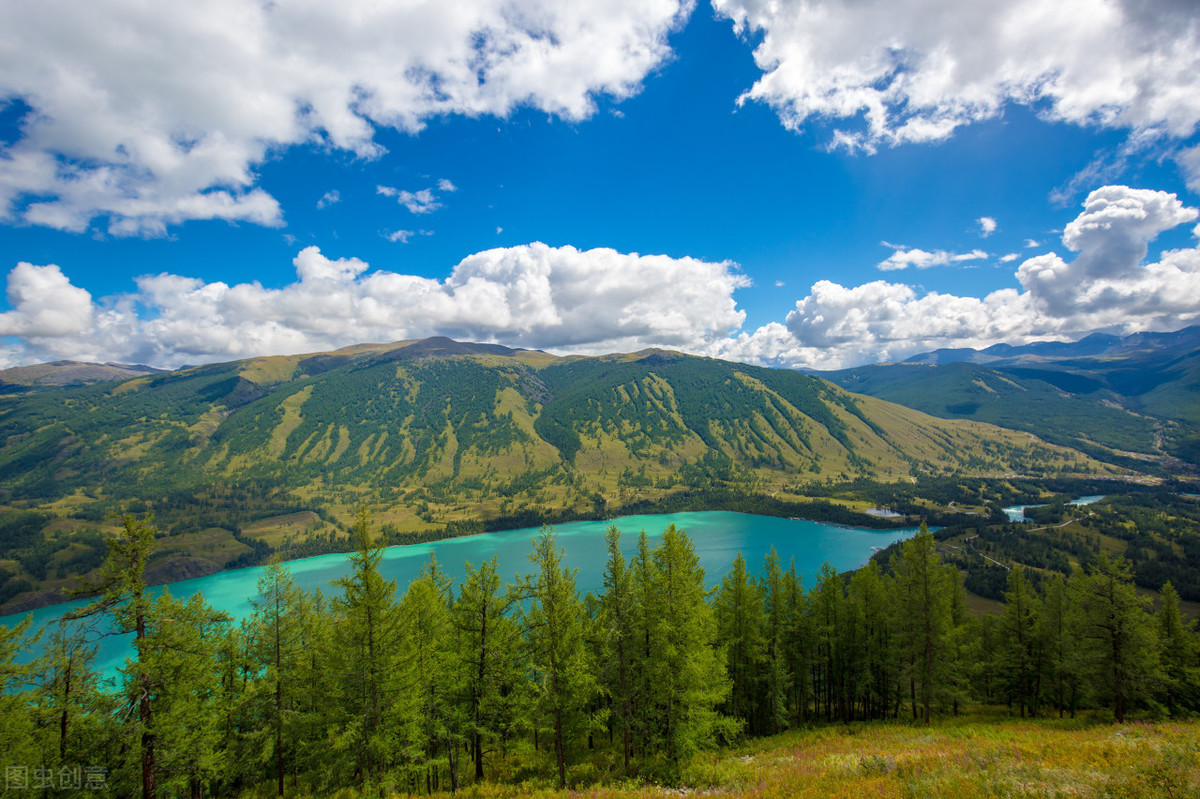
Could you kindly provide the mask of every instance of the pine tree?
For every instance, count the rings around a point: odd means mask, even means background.
[[[773,545],[764,559],[763,573],[759,586],[765,614],[764,636],[765,642],[760,730],[765,734],[773,734],[787,728],[788,676],[785,654],[787,631],[787,615],[785,581],[776,550]]]
[[[844,586],[842,578],[829,563],[825,562],[819,570],[817,584],[810,596],[809,606],[813,615],[814,641],[815,645],[814,692],[819,705],[823,704],[826,721],[832,721],[835,714],[835,707],[843,697],[841,689],[844,682],[842,637],[845,629]],[[839,718],[845,718],[844,708],[839,707],[836,712]]]
[[[1001,625],[1004,645],[997,655],[1011,695],[1015,696],[1022,719],[1037,712],[1040,676],[1042,669],[1042,643],[1040,633],[1041,604],[1020,565],[1009,570],[1007,579],[1008,589],[1004,595],[1005,605]]]
[[[530,603],[524,619],[530,660],[535,676],[535,691],[540,724],[543,719],[552,735],[560,788],[566,786],[567,751],[591,725],[585,709],[597,689],[592,665],[589,661],[584,635],[584,608],[575,584],[575,570],[565,569],[552,527],[544,527],[534,542],[534,552],[529,556],[535,570],[525,579]]]
[[[86,607],[64,615],[67,620],[82,619],[104,614],[110,617],[117,633],[134,635],[135,658],[126,672],[131,705],[138,708],[136,728],[131,730],[140,759],[140,786],[143,799],[151,799],[156,795],[154,698],[161,686],[148,661],[152,653],[147,639],[153,622],[153,603],[146,589],[144,570],[155,545],[155,530],[148,519],[138,519],[131,514],[121,517],[121,533],[108,540],[108,550],[96,580],[84,583],[77,593],[101,595]]]
[[[1200,709],[1200,648],[1197,640],[1195,619],[1184,624],[1179,611],[1179,596],[1172,583],[1168,581],[1160,590],[1160,606],[1156,615],[1156,624],[1161,658],[1163,682],[1163,696],[1166,707],[1173,714]]]
[[[146,638],[148,655],[146,663],[156,694],[155,730],[161,789],[178,795],[187,794],[198,799],[226,770],[226,755],[219,720],[224,707],[236,698],[224,693],[219,673],[212,668],[230,625],[230,616],[209,606],[200,593],[181,601],[165,591],[154,603]]]
[[[257,584],[258,596],[251,601],[252,613],[247,623],[249,656],[256,667],[265,670],[255,683],[258,688],[251,700],[258,706],[255,716],[263,723],[259,731],[270,733],[270,740],[261,742],[259,751],[272,756],[278,795],[285,795],[285,774],[298,746],[297,713],[295,691],[303,685],[300,679],[302,665],[307,656],[305,628],[311,621],[311,599],[307,592],[297,588],[287,568],[276,558],[267,564]]]
[[[888,579],[882,575],[876,562],[872,560],[852,575],[848,590],[848,599],[860,629],[856,661],[860,664],[855,673],[853,689],[861,704],[863,718],[883,718],[887,714],[892,686],[895,680],[895,664],[890,617]]]
[[[519,630],[509,616],[519,596],[516,592],[505,590],[497,573],[497,561],[494,557],[476,569],[468,562],[458,598],[453,607],[453,622],[457,638],[457,655],[459,663],[459,693],[465,716],[465,732],[470,739],[475,778],[478,782],[484,778],[484,757],[487,746],[504,741],[517,725],[521,683]]]
[[[106,711],[108,704],[98,685],[98,676],[93,669],[96,647],[88,642],[87,629],[74,622],[64,621],[42,631],[49,636],[44,653],[31,667],[39,683],[34,698],[42,740],[43,764],[56,768],[74,763],[99,762],[104,758],[104,739],[112,733]]]
[[[951,576],[938,557],[933,537],[922,522],[920,531],[901,545],[899,558],[894,561],[897,623],[908,676],[913,717],[929,722],[933,703],[937,694],[946,656],[946,637],[951,624]]]
[[[30,684],[33,678],[33,670],[30,665],[16,662],[23,648],[35,646],[41,633],[28,636],[34,616],[30,615],[11,627],[0,625],[0,720],[0,752],[4,757],[7,765],[17,768],[39,762],[39,754],[35,745],[35,719],[31,709]]]
[[[1102,553],[1090,566],[1087,572],[1074,580],[1076,598],[1080,611],[1078,618],[1079,641],[1085,671],[1101,702],[1111,705],[1117,722],[1123,722],[1127,713],[1141,700],[1146,698],[1159,676],[1158,640],[1144,599],[1136,594],[1128,564],[1122,559],[1112,560]]]
[[[763,602],[759,590],[748,574],[744,557],[739,551],[717,591],[714,604],[718,639],[723,643],[726,656],[726,670],[730,681],[729,714],[754,731],[758,731],[754,726],[760,716],[759,702],[765,646]]]
[[[400,604],[400,613],[404,638],[400,658],[404,676],[404,689],[397,703],[397,712],[405,721],[411,758],[427,768],[439,766],[442,761],[438,753],[444,753],[444,762],[450,777],[451,789],[456,791],[459,786],[456,754],[462,742],[462,722],[454,695],[462,675],[455,657],[451,612],[452,584],[441,571],[434,555],[417,578],[411,583]]]
[[[615,525],[610,525],[606,532],[607,558],[603,581],[604,591],[599,600],[598,621],[602,643],[601,681],[615,711],[611,719],[612,725],[621,732],[624,770],[629,776],[635,713],[636,692],[634,675],[637,651],[637,633],[636,628],[637,610],[632,575],[620,550],[620,532]]]
[[[1073,718],[1080,699],[1081,685],[1079,673],[1079,649],[1076,635],[1079,625],[1073,620],[1076,612],[1067,582],[1062,575],[1056,573],[1045,583],[1045,594],[1042,604],[1039,635],[1044,643],[1046,653],[1044,667],[1049,692],[1052,697],[1060,719],[1068,709]]]
[[[730,735],[735,729],[718,715],[717,706],[728,697],[730,688],[724,665],[724,653],[716,646],[717,634],[713,612],[707,600],[703,571],[688,535],[671,525],[664,533],[660,545],[652,552],[651,592],[645,609],[650,646],[646,669],[649,676],[650,698],[659,727],[653,734],[676,775],[681,764],[698,750],[713,743],[719,734]]]
[[[783,576],[783,604],[784,664],[789,680],[789,700],[794,710],[796,726],[808,721],[811,696],[809,676],[812,664],[813,640],[812,626],[807,593],[804,588],[802,579],[797,573],[793,558],[788,571]]]
[[[375,786],[390,765],[390,756],[397,746],[397,724],[392,710],[399,693],[396,659],[400,637],[395,580],[384,580],[379,570],[384,545],[372,539],[367,511],[363,509],[358,515],[354,529],[355,551],[349,554],[351,574],[333,582],[344,592],[332,601],[335,670],[340,678],[339,693],[341,718],[334,720],[337,746],[351,749],[354,773],[363,786]]]

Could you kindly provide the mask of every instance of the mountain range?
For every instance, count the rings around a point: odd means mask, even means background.
[[[1047,342],[1018,346],[999,344],[983,350],[945,349],[913,356],[903,363],[874,365],[817,374],[848,390],[893,401],[941,418],[977,420],[1035,433],[1046,440],[1076,448],[1102,459],[1141,469],[1152,463],[1163,469],[1191,471],[1200,460],[1200,326],[1169,333],[1141,333],[1122,338],[1097,333],[1075,342]]]
[[[23,379],[23,390],[0,395],[0,604],[10,610],[60,600],[57,590],[99,565],[113,512],[151,513],[165,537],[149,577],[166,582],[251,562],[279,550],[293,557],[338,549],[354,511],[366,506],[391,544],[499,526],[528,526],[546,518],[597,517],[633,508],[642,513],[684,496],[713,495],[805,504],[834,486],[858,480],[911,484],[946,477],[1124,477],[1155,465],[1119,452],[1142,452],[1144,438],[1162,434],[1170,419],[1138,414],[1107,398],[1123,396],[1105,387],[1094,397],[982,363],[903,364],[831,376],[858,393],[821,377],[658,350],[595,357],[569,356],[434,338],[299,355],[260,357],[167,372],[109,364],[92,371],[67,362],[0,376],[10,384]],[[1157,388],[1187,394],[1196,381],[1170,377]],[[1080,379],[1078,368],[1043,359],[1039,368]],[[957,407],[956,392],[982,396],[976,408]],[[860,518],[848,505],[832,511]]]
[[[362,345],[327,353],[256,358],[76,388],[7,396],[0,405],[0,500],[44,503],[73,495],[143,498],[176,491],[255,481],[291,492],[359,492],[381,502],[398,494],[453,495],[476,513],[501,512],[522,499],[568,508],[640,489],[726,483],[774,491],[816,480],[845,480],[859,476],[892,479],[934,474],[1105,470],[1098,462],[1028,436],[969,421],[936,419],[892,403],[849,393],[817,377],[655,350],[600,357],[559,357],[536,351],[432,339],[384,345]]]

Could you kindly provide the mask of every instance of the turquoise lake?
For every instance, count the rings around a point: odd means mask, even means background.
[[[577,569],[577,582],[580,592],[600,592],[606,555],[604,534],[611,523],[622,531],[622,549],[627,558],[634,553],[639,533],[645,530],[652,547],[671,523],[686,531],[692,540],[710,588],[719,583],[740,551],[756,574],[773,545],[785,569],[793,559],[807,589],[814,585],[816,572],[826,560],[840,572],[860,567],[868,561],[874,550],[913,536],[915,528],[880,530],[853,528],[809,521],[717,511],[621,517],[610,521],[569,522],[554,527],[568,566]],[[536,527],[455,538],[428,544],[388,547],[380,567],[386,577],[396,580],[401,595],[434,551],[443,570],[458,582],[465,575],[464,563],[477,565],[496,556],[500,576],[509,582],[530,570],[531,539],[540,532]],[[199,591],[212,606],[239,618],[249,614],[262,568],[253,567],[177,582],[165,587],[175,596],[186,597]],[[345,554],[330,554],[289,562],[287,566],[299,587],[333,592],[330,582],[349,573],[349,562]],[[129,637],[109,637],[101,640],[96,668],[112,674],[129,652]],[[34,610],[33,630],[58,619],[67,609],[87,603],[75,602]],[[0,624],[11,626],[29,614],[0,617]]]

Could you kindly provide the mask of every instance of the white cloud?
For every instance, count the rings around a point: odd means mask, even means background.
[[[1023,246],[1028,249],[1031,248],[1036,248],[1042,246],[1039,242],[1031,238],[1027,238],[1025,241]]]
[[[190,3],[146,3],[139,0],[7,0],[0,9],[0,75],[0,102],[19,98],[33,109],[22,121],[19,140],[0,148],[0,220],[82,231],[101,218],[111,234],[162,234],[167,226],[191,219],[227,219],[277,226],[283,217],[277,201],[257,186],[256,167],[273,154],[294,145],[336,148],[368,159],[383,152],[373,135],[381,126],[417,133],[428,119],[451,114],[504,116],[526,106],[572,121],[592,115],[598,96],[622,99],[637,93],[645,76],[671,56],[667,36],[690,15],[692,0],[582,0],[565,5],[547,0],[465,0],[453,3],[377,3],[366,0],[269,2],[254,0],[206,0]]]
[[[376,192],[381,195],[396,198],[398,203],[414,214],[426,214],[431,213],[444,207],[431,187],[415,191],[402,190],[387,186],[379,185]],[[453,192],[458,190],[450,181],[443,179],[438,182],[438,189],[445,192]]]
[[[1200,145],[1181,150],[1176,156],[1176,160],[1182,169],[1187,183],[1187,187],[1194,192],[1200,193]]]
[[[0,336],[17,336],[35,339],[45,339],[74,336],[89,331],[93,324],[92,296],[86,290],[73,286],[57,265],[38,266],[22,261],[9,273],[7,281],[7,296],[11,310],[0,314]]]
[[[16,310],[0,316],[2,334],[23,337],[18,345],[0,351],[0,364],[42,360],[47,355],[170,366],[267,354],[325,350],[363,341],[384,341],[437,335],[522,346],[596,353],[660,346],[699,352],[741,326],[746,315],[736,307],[732,292],[751,283],[732,263],[551,246],[536,243],[479,252],[462,260],[444,281],[384,271],[370,271],[366,263],[356,258],[329,259],[315,247],[304,248],[294,260],[298,281],[276,290],[254,283],[228,284],[163,273],[138,278],[136,293],[95,304],[86,292],[71,285],[58,267],[21,264],[10,274],[10,300]]]
[[[405,245],[414,234],[415,236],[415,231],[400,229],[382,234],[391,243],[399,242]]]
[[[1200,121],[1200,29],[1193,4],[1184,0],[1058,0],[998,0],[986,3],[964,3],[957,0],[826,0],[711,0],[717,13],[730,19],[741,35],[762,36],[753,56],[763,75],[740,99],[769,103],[789,129],[798,129],[814,118],[833,121],[832,145],[871,151],[880,146],[945,140],[959,127],[997,115],[1006,103],[1030,105],[1049,118],[1083,125],[1160,130],[1177,139],[1191,136]]]
[[[977,221],[980,229],[980,236],[984,238],[988,237],[997,230],[997,223],[995,219],[991,217],[984,216],[979,218]]]
[[[323,195],[315,206],[320,210],[340,202],[340,192],[336,190],[330,190]]]
[[[325,350],[363,341],[383,341],[434,335],[582,353],[629,351],[655,346],[763,364],[831,368],[905,357],[929,349],[1076,337],[1098,330],[1120,333],[1176,329],[1200,322],[1200,246],[1166,251],[1148,263],[1148,244],[1163,232],[1198,220],[1200,213],[1166,192],[1108,185],[1089,194],[1081,213],[1063,229],[1062,242],[1075,256],[1069,261],[1052,251],[1025,260],[1015,272],[1016,285],[978,297],[929,292],[882,280],[851,287],[819,280],[785,318],[746,332],[733,293],[751,283],[732,263],[532,244],[487,250],[464,258],[444,280],[371,269],[357,258],[331,259],[310,246],[294,258],[297,281],[273,290],[252,282],[230,285],[165,273],[139,278],[136,293],[97,300],[71,283],[59,267],[19,263],[8,276],[10,311],[0,314],[0,335],[16,341],[0,347],[0,365],[60,358],[138,362],[167,366],[269,354]]]
[[[989,256],[987,252],[977,249],[967,253],[954,253],[942,250],[930,251],[882,242],[882,244],[896,250],[888,258],[878,264],[877,268],[883,271],[903,270],[910,267],[923,269],[985,259]]]
[[[1009,253],[1002,256],[998,259],[1000,263],[1010,263],[1019,259],[1020,255],[1017,253]]]
[[[1145,263],[1149,242],[1162,232],[1197,219],[1198,211],[1184,206],[1174,194],[1109,185],[1089,194],[1083,212],[1063,230],[1063,244],[1079,254],[1069,263],[1053,252],[1024,261],[1015,274],[1021,288],[1000,289],[981,298],[936,293],[919,294],[909,285],[877,281],[849,288],[830,281],[818,281],[787,317],[785,326],[775,322],[713,345],[709,351],[717,356],[790,366],[833,368],[907,357],[918,352],[944,347],[982,347],[1000,341],[1019,343],[1037,340],[1075,338],[1100,329],[1118,333],[1172,330],[1200,322],[1200,247],[1166,251],[1157,262]]]

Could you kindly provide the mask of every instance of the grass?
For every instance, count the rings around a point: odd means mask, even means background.
[[[606,799],[677,796],[784,797],[799,799],[890,797],[902,799],[925,797],[1095,797],[1099,799],[1172,799],[1200,795],[1200,723],[1194,720],[1116,725],[1090,719],[1014,719],[1001,712],[980,712],[923,726],[899,722],[842,725],[794,731],[703,754],[684,767],[682,784],[669,787],[617,777],[565,791],[554,790],[552,769],[536,769],[537,778],[512,785],[489,782],[465,785],[455,799],[582,797]],[[617,756],[600,749],[568,771],[585,782],[616,772]],[[362,794],[352,788],[332,795],[355,799]],[[498,763],[503,774],[515,771]]]

